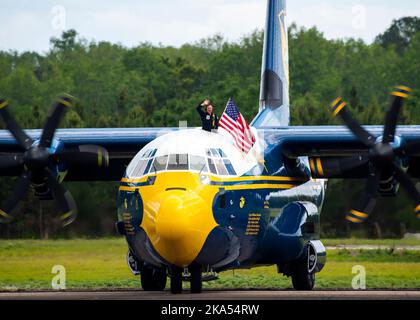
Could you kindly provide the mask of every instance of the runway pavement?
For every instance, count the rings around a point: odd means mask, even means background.
[[[287,291],[260,291],[254,290],[246,291],[232,290],[234,291],[210,290],[204,291],[200,294],[191,294],[187,291],[179,295],[172,295],[169,291],[161,292],[146,292],[139,290],[134,290],[130,291],[75,291],[55,292],[51,291],[37,292],[0,292],[0,300],[420,300],[420,291],[343,291],[313,291],[309,292]]]

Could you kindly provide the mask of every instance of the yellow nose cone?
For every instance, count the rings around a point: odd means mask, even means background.
[[[206,202],[198,195],[194,191],[175,190],[163,191],[145,203],[143,220],[141,226],[146,232],[151,241],[154,248],[165,260],[174,265],[181,267],[186,267],[195,259],[201,250],[209,234],[217,225],[213,216],[211,204]]]
[[[170,193],[162,202],[156,216],[156,234],[166,240],[177,240],[187,236],[190,231],[192,221],[196,215],[190,215],[188,211],[196,211],[201,209],[198,205],[199,200],[196,200],[198,206],[192,205],[186,206],[184,203],[186,197],[182,197],[178,194]]]

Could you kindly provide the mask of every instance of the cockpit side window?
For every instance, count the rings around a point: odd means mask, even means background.
[[[213,159],[212,158],[208,158],[208,165],[211,173],[218,175],[217,174],[216,167]]]
[[[212,148],[206,150],[207,157],[209,168],[212,173],[224,176],[229,175],[236,175],[236,173],[231,162],[223,150],[219,148],[218,149]]]
[[[221,157],[223,158],[227,158],[226,154],[224,153],[222,149],[219,148],[218,151]]]
[[[133,165],[128,168],[127,172],[129,176],[134,177],[140,177],[148,173],[152,162],[153,161],[153,157],[157,150],[155,149],[150,149],[146,150],[138,157],[133,161]]]
[[[224,165],[223,161],[220,159],[216,159],[215,162],[219,175],[229,175],[228,171],[227,170]]]
[[[227,170],[230,176],[231,175],[236,175],[236,173],[230,160],[226,158],[227,159],[223,159],[223,161]]]
[[[168,155],[164,155],[166,156],[162,156],[156,157],[154,161],[151,169],[150,172],[156,172],[166,170],[168,159]]]
[[[212,148],[211,151],[212,158],[213,157],[220,157],[220,155],[217,149]]]

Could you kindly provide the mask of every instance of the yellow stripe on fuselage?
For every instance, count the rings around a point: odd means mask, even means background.
[[[300,184],[279,184],[257,183],[263,181],[293,182],[301,182],[302,184],[308,182],[309,180],[305,178],[284,177],[266,176],[253,176],[239,177],[235,178],[229,177],[226,178],[214,176],[210,176],[212,182],[218,182],[226,183],[233,182],[246,182],[255,181],[255,184],[231,185],[208,185],[214,187],[222,187],[227,190],[266,189],[290,189],[299,186]],[[142,183],[147,181],[150,176],[146,176],[142,178],[122,178],[120,182],[127,183]],[[137,189],[144,187],[145,186],[122,186],[118,189],[121,191],[126,191],[133,192]],[[322,167],[321,170],[322,173]]]
[[[149,177],[152,177],[152,175],[150,175],[148,176],[147,176],[140,178],[123,178],[122,177],[121,182],[126,183],[138,183],[145,182],[147,181]]]
[[[246,190],[251,189],[249,190],[262,189],[290,189],[296,187],[297,187],[297,185],[289,184],[248,184],[246,185],[226,186],[222,187],[226,190]]]
[[[273,176],[246,176],[231,178],[233,177],[223,177],[207,175],[214,181],[217,182],[230,182],[253,181],[288,181],[303,182],[303,183],[308,181],[308,179],[304,178],[285,177]],[[146,182],[149,177],[155,176],[155,174],[139,178],[122,178],[120,182],[127,183],[137,183]],[[177,173],[174,170],[173,173]],[[184,172],[179,172],[182,173]]]
[[[222,177],[215,176],[211,176],[212,180],[218,182],[231,182],[252,181],[259,181],[263,180],[268,181],[293,181],[300,182],[298,181],[305,182],[309,180],[305,178],[282,177],[276,176],[244,176],[235,178],[227,177],[226,178]]]

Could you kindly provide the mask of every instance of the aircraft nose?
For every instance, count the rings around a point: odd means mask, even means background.
[[[171,192],[165,196],[158,210],[156,217],[156,233],[165,240],[178,240],[188,236],[191,232],[191,228],[200,224],[200,217],[204,214],[205,206],[202,199],[200,197],[192,195],[188,195],[184,192]]]
[[[146,213],[143,220],[142,225],[150,239],[154,248],[165,260],[174,265],[181,267],[185,267],[192,263],[201,250],[209,234],[217,225],[213,215],[211,205],[193,191],[175,190],[171,190],[160,193],[149,203],[153,204],[145,207]]]

